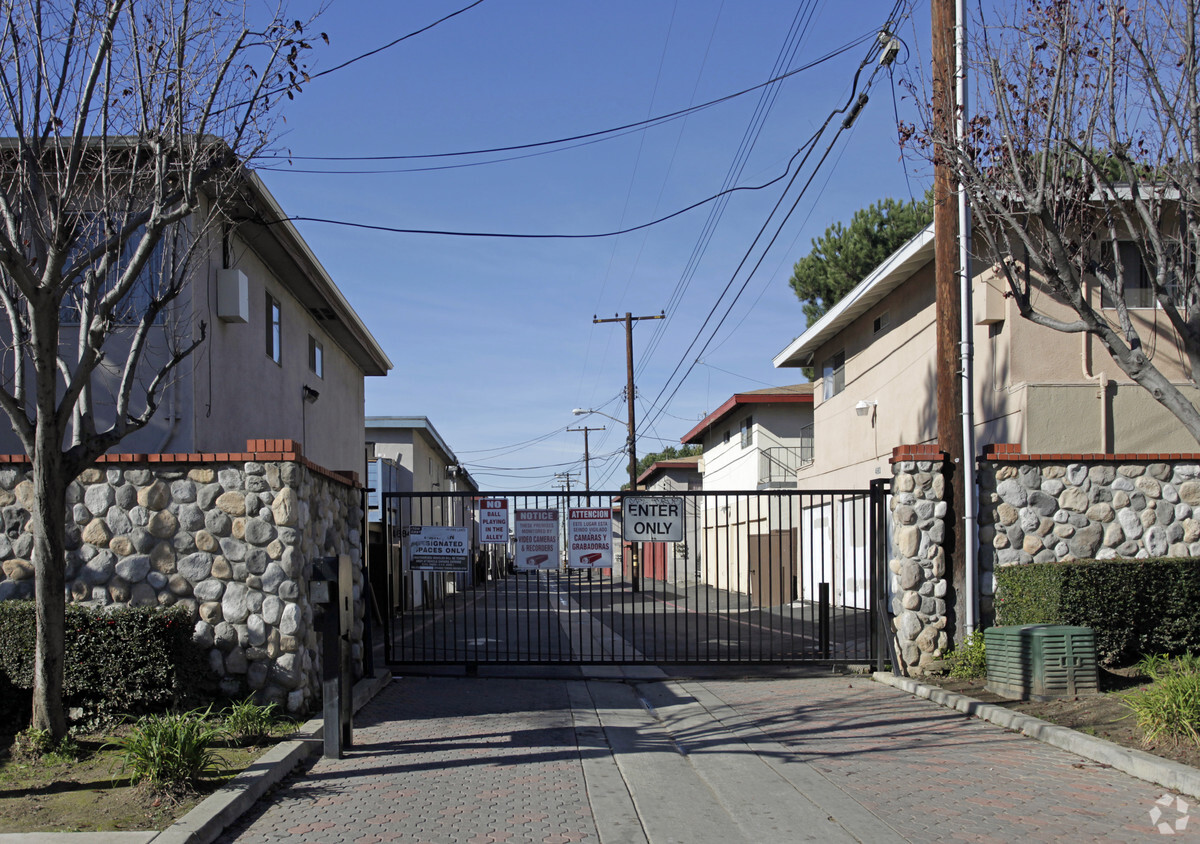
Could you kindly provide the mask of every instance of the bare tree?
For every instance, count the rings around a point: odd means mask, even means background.
[[[937,136],[928,110],[915,126],[902,126],[902,136],[929,154],[939,150],[969,197],[976,250],[1002,273],[1022,317],[1052,330],[1090,334],[1101,342],[1124,373],[1147,390],[1200,442],[1200,412],[1144,352],[1142,334],[1155,329],[1130,315],[1131,308],[1159,306],[1178,336],[1191,382],[1200,387],[1200,292],[1196,273],[1200,242],[1200,111],[1197,46],[1198,0],[1149,0],[1127,4],[1110,0],[1026,0],[1024,7],[997,10],[972,22],[968,66],[974,92],[964,137]],[[918,103],[928,101],[910,79]]]
[[[224,207],[231,199],[247,162],[271,140],[275,106],[303,83],[304,23],[286,18],[283,8],[254,21],[240,2],[213,0],[0,0],[0,122],[0,253],[0,333],[6,345],[0,367],[0,404],[32,461],[31,525],[37,613],[33,725],[61,738],[66,729],[63,707],[66,500],[69,484],[101,454],[150,421],[175,370],[206,336],[203,323],[193,325],[179,298],[210,230],[225,223]]]

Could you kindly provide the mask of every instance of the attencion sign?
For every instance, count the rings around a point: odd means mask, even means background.
[[[612,568],[613,551],[612,508],[568,508],[568,566],[572,568]]]
[[[515,550],[514,565],[517,570],[557,570],[560,565],[559,514],[558,510],[515,510]]]
[[[684,509],[682,497],[637,496],[625,496],[622,500],[623,522],[623,540],[634,542],[680,542],[684,540],[683,519]]]
[[[464,526],[434,526],[414,525],[408,528],[406,540],[408,547],[410,566],[411,570],[428,571],[468,571],[469,543],[468,528]]]

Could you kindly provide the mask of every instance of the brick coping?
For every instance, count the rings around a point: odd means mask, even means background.
[[[1018,443],[997,443],[983,446],[980,460],[991,462],[1143,462],[1175,462],[1184,461],[1200,463],[1200,453],[1176,452],[1146,453],[1043,453],[1025,454]],[[935,443],[901,445],[894,448],[890,460],[892,464],[908,461],[944,461],[949,456]]]
[[[984,445],[982,457],[990,461],[1001,462],[1083,461],[1096,462],[1148,462],[1189,461],[1200,462],[1200,453],[1178,452],[1122,453],[1045,453],[1025,454],[1021,452],[1019,443],[1002,443]]]
[[[107,453],[97,458],[96,465],[115,464],[192,464],[254,462],[292,462],[301,464],[311,471],[348,486],[358,488],[362,486],[358,473],[350,470],[330,470],[304,457],[300,443],[286,439],[252,439],[247,441],[246,450],[242,452],[162,453]],[[0,455],[0,465],[29,465],[32,461],[27,454],[13,455]]]

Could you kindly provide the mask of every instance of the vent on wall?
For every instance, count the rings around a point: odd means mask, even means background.
[[[319,321],[330,321],[336,319],[336,313],[330,308],[322,306],[309,308],[310,314]]]
[[[984,632],[987,669],[987,689],[998,695],[1015,699],[1044,701],[1059,697],[1098,693],[1098,672],[1095,654],[1095,640],[1093,630],[1088,627],[1057,625],[1025,625],[989,628]]]

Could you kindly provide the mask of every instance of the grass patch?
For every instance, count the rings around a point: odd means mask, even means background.
[[[1149,685],[1124,694],[1120,698],[1133,715],[1147,745],[1161,741],[1200,746],[1200,659],[1189,654],[1180,657],[1154,656],[1143,658],[1136,667],[1140,674],[1151,681]]]
[[[182,795],[158,793],[144,785],[134,785],[129,772],[121,773],[123,755],[116,742],[133,734],[135,724],[119,724],[101,732],[72,734],[67,744],[72,754],[64,754],[63,745],[33,759],[17,752],[15,736],[0,737],[0,833],[133,831],[142,830],[162,830],[253,763],[279,741],[285,740],[291,730],[275,729],[253,746],[243,746],[224,734],[212,745],[217,759]],[[206,724],[224,733],[222,720],[214,714]]]

